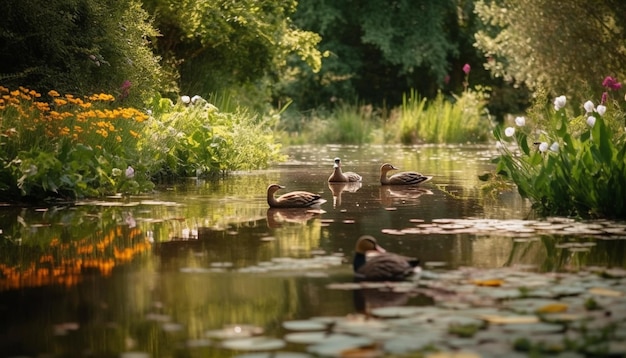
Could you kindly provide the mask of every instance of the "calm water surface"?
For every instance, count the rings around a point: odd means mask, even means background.
[[[385,249],[421,258],[426,268],[444,270],[467,266],[485,269],[528,264],[543,272],[590,265],[624,267],[625,240],[599,235],[595,226],[571,229],[567,220],[543,222],[541,228],[552,226],[568,235],[556,235],[527,225],[534,217],[529,203],[513,192],[494,195],[483,191],[477,176],[494,168],[490,161],[494,154],[489,147],[461,146],[380,147],[306,146],[287,148],[289,160],[268,170],[239,173],[214,183],[195,180],[161,189],[154,195],[86,202],[71,206],[28,208],[0,208],[0,351],[3,356],[58,357],[119,357],[124,352],[144,352],[153,357],[232,356],[242,352],[217,347],[209,332],[231,325],[254,325],[271,337],[283,334],[282,322],[320,316],[344,316],[364,309],[352,290],[330,290],[327,285],[352,281],[350,265],[355,240],[362,234],[374,235]],[[265,191],[269,183],[281,183],[289,190],[304,190],[320,193],[327,201],[319,213],[296,210],[268,210]],[[405,189],[379,186],[379,166],[387,161],[403,170],[416,170],[435,178],[419,188]],[[344,171],[356,171],[364,177],[362,186],[329,186],[327,182],[335,156],[342,157]],[[407,298],[401,304],[428,305],[431,300],[420,296]]]

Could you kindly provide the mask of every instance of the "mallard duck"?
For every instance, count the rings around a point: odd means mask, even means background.
[[[341,158],[334,158],[334,170],[328,180],[330,182],[362,182],[362,176],[354,172],[342,172],[341,165]]]
[[[356,279],[371,281],[397,281],[406,279],[416,273],[419,269],[419,260],[387,252],[379,245],[374,237],[368,235],[364,235],[359,238],[356,244],[353,265],[354,274]],[[375,253],[375,255],[368,255],[369,251]]]
[[[270,184],[267,189],[267,199],[268,205],[272,208],[297,208],[320,207],[320,205],[326,202],[320,195],[304,191],[295,191],[286,193],[278,197],[279,198],[274,197],[274,193],[279,190],[285,188],[284,186],[277,184]]]
[[[403,172],[397,173],[387,178],[387,173],[392,170],[397,170],[399,169],[388,163],[386,163],[381,166],[380,171],[380,181],[382,185],[415,185],[426,182],[432,179],[432,176],[426,176],[416,172]]]

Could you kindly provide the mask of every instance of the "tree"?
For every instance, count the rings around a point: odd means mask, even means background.
[[[122,1],[110,0],[49,0],[3,0],[0,5],[0,77],[0,84],[10,87],[24,86],[45,93],[53,89],[59,92],[81,95],[103,92],[116,94],[123,97],[127,95],[127,101],[139,103],[148,99],[159,87],[161,75],[160,66],[150,47],[150,40],[158,34],[148,21],[148,15],[141,7],[141,3],[135,0]]]
[[[397,0],[341,1],[300,0],[293,21],[301,28],[318,33],[323,37],[319,48],[330,55],[323,59],[323,69],[318,73],[312,73],[302,69],[294,72],[293,77],[283,84],[285,95],[292,97],[306,109],[330,103],[331,99],[341,99],[349,101],[360,100],[369,103],[381,104],[386,101],[400,101],[403,93],[413,88],[424,94],[434,94],[443,85],[452,68],[450,63],[459,57],[458,35],[459,31],[457,0]]]
[[[318,71],[321,65],[321,53],[315,48],[320,39],[315,33],[298,29],[291,21],[290,16],[295,10],[296,0],[237,0],[144,0],[147,9],[155,15],[156,24],[162,34],[157,43],[158,52],[172,68],[174,72],[180,72],[180,86],[183,93],[207,96],[213,93],[248,85],[261,85],[261,93],[285,71],[288,56],[294,55],[314,72]],[[269,82],[262,82],[269,77]]]
[[[541,0],[518,1],[514,0],[481,0],[476,2],[476,12],[488,28],[476,33],[476,46],[485,53],[487,60],[485,66],[496,76],[528,86],[532,89],[545,88],[553,95],[586,96],[589,92],[602,93],[602,80],[607,76],[612,76],[622,80],[626,79],[626,30],[624,19],[626,12],[626,2],[619,0],[596,1],[588,0],[575,0],[563,1]]]

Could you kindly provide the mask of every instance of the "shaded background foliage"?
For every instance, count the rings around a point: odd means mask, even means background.
[[[598,90],[604,76],[611,75],[623,80],[626,51],[623,19],[626,7],[622,1],[573,0],[568,2],[491,0],[434,0],[312,1],[244,0],[240,1],[174,0],[115,1],[111,0],[4,0],[0,7],[0,82],[7,87],[25,86],[46,93],[49,89],[80,94],[106,92],[121,95],[124,81],[133,83],[127,101],[143,106],[156,93],[173,98],[181,94],[198,95],[208,98],[215,92],[232,93],[242,102],[258,111],[267,111],[294,102],[290,109],[296,113],[322,107],[333,108],[337,102],[366,103],[381,107],[397,105],[410,89],[432,99],[440,89],[444,94],[459,93],[464,87],[463,64],[469,63],[472,68],[469,85],[482,84],[491,87],[488,109],[500,119],[504,114],[521,112],[528,104],[527,87],[534,91],[541,87],[552,93]]]

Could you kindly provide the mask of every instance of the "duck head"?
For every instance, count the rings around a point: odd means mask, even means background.
[[[355,251],[358,255],[359,254],[365,255],[368,251],[376,251],[380,253],[384,253],[387,251],[380,246],[377,242],[375,238],[369,235],[364,235],[359,238],[356,244]]]
[[[386,163],[382,165],[380,169],[382,173],[386,173],[392,170],[397,170],[399,169],[393,166],[393,165],[389,163]]]

